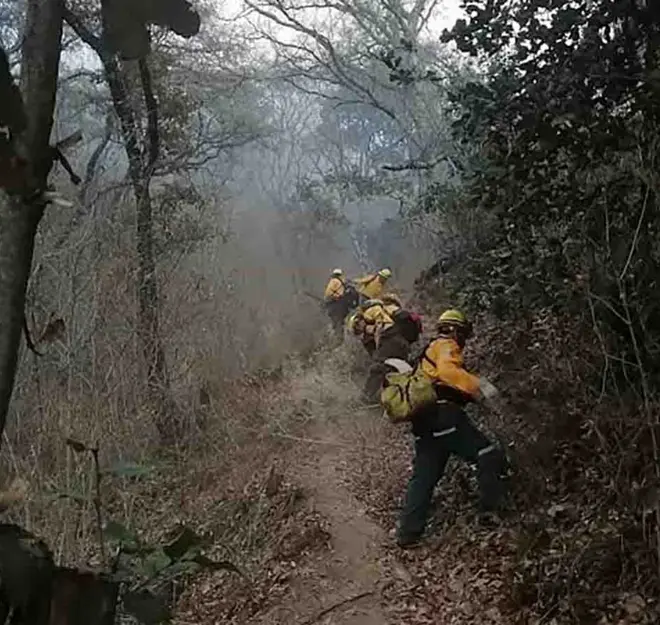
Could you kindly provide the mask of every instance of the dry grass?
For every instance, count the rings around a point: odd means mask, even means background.
[[[350,355],[344,350],[323,349],[308,355],[282,359],[277,367],[257,370],[234,380],[221,380],[207,370],[194,390],[179,391],[178,402],[187,416],[185,445],[167,450],[158,447],[153,415],[136,409],[128,414],[122,408],[131,403],[118,386],[113,393],[74,397],[71,387],[63,389],[43,373],[38,397],[21,396],[5,436],[1,460],[7,481],[18,475],[29,484],[29,498],[10,512],[10,518],[47,540],[60,564],[97,568],[101,562],[93,500],[95,483],[92,461],[86,454],[77,454],[65,442],[68,437],[90,444],[99,443],[102,467],[128,462],[152,468],[148,474],[138,478],[106,476],[103,482],[103,515],[134,529],[148,541],[156,541],[180,522],[212,537],[213,547],[208,555],[237,563],[245,577],[221,573],[205,575],[183,589],[180,604],[184,620],[217,620],[239,623],[269,607],[287,592],[287,573],[299,558],[326,546],[328,538],[323,519],[312,510],[307,493],[301,489],[288,459],[297,459],[310,424],[328,413],[338,396],[349,403],[357,397],[358,388],[350,382]],[[195,390],[202,387],[207,391],[209,402],[202,406]],[[136,384],[128,386],[129,396]]]
[[[64,444],[64,434],[86,441],[100,440],[104,466],[123,457],[152,467],[151,473],[139,478],[106,478],[103,485],[105,515],[134,529],[148,542],[156,541],[180,522],[213,539],[209,556],[232,561],[241,569],[243,576],[226,573],[206,574],[179,589],[181,618],[203,621],[241,622],[267,608],[287,593],[286,574],[303,555],[325,548],[328,538],[323,519],[314,512],[287,461],[311,414],[310,404],[317,375],[301,376],[302,366],[292,359],[275,375],[257,375],[213,391],[210,411],[205,416],[205,430],[196,432],[187,446],[177,450],[161,451],[151,441],[156,439],[147,415],[143,420],[111,420],[107,417],[85,425],[86,411],[70,411],[58,424],[27,432],[22,428],[20,439],[8,431],[2,461],[30,484],[30,497],[20,508],[14,509],[11,517],[42,537],[54,548],[58,562],[86,567],[99,566],[99,551],[92,500],[94,483],[92,463]],[[29,438],[33,436],[32,454],[22,447]],[[65,492],[76,495],[76,500],[55,496]]]

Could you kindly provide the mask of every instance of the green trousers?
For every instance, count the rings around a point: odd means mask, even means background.
[[[332,300],[324,303],[326,312],[332,324],[334,331],[339,335],[343,336],[344,321],[349,311],[348,303],[342,299],[337,300]]]
[[[480,512],[496,511],[504,494],[504,485],[502,475],[506,467],[506,460],[500,449],[491,443],[487,437],[471,422],[465,412],[458,406],[451,404],[440,404],[431,408],[435,413],[430,417],[431,428],[413,423],[413,429],[419,430],[415,442],[415,455],[413,465],[413,472],[408,485],[404,507],[400,519],[398,531],[398,540],[404,542],[414,541],[419,538],[424,531],[435,487],[443,475],[450,456],[454,454],[466,461],[477,464],[478,479],[480,494]],[[419,415],[421,419],[428,419],[429,415]]]

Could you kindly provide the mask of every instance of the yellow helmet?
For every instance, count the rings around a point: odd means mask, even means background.
[[[379,271],[378,272],[378,276],[379,276],[384,279],[388,279],[391,278],[392,274],[391,270],[388,268],[384,268]]]
[[[340,268],[336,268],[332,270],[332,276],[342,276],[343,274],[343,270]]]
[[[448,309],[443,312],[438,318],[437,323],[439,325],[449,325],[468,326],[468,321],[465,315],[460,311],[456,309]]]
[[[472,336],[473,330],[472,324],[462,312],[456,309],[448,309],[441,314],[437,321],[438,331],[443,332],[443,330],[455,330],[458,332],[459,342],[467,340]]]
[[[386,303],[391,303],[395,304],[400,307],[402,307],[402,300],[397,294],[393,293],[387,293],[383,295],[382,294],[381,299]]]

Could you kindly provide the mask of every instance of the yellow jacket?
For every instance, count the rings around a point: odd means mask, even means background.
[[[337,277],[332,277],[328,283],[325,290],[324,297],[327,300],[336,300],[341,298],[345,293],[345,284],[343,280]]]
[[[392,304],[384,304],[384,308],[387,313],[392,317],[398,310],[402,310],[400,306],[394,303],[390,303]]]
[[[463,365],[463,355],[462,350],[453,338],[441,337],[433,341],[426,350],[421,362],[421,368],[433,381],[442,386],[450,388],[471,399],[476,399],[479,393],[480,383],[479,377],[468,372]]]
[[[354,280],[358,292],[368,299],[374,299],[379,297],[384,292],[385,283],[379,275],[375,273]]]
[[[383,303],[379,302],[371,306],[364,311],[362,315],[365,322],[364,339],[374,339],[378,344],[378,338],[383,331],[393,326],[394,322]]]

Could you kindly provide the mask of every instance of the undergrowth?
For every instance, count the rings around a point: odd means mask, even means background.
[[[67,437],[99,445],[102,469],[117,468],[117,474],[103,474],[102,492],[103,521],[114,520],[136,532],[152,544],[183,524],[208,540],[207,556],[234,564],[240,572],[225,571],[205,572],[171,586],[171,600],[180,618],[202,622],[241,623],[280,601],[289,591],[287,579],[301,557],[326,548],[329,539],[324,519],[312,509],[309,493],[302,489],[290,465],[291,449],[305,429],[318,396],[317,388],[300,388],[306,358],[290,358],[274,369],[257,371],[229,384],[208,384],[205,404],[197,407],[185,440],[178,447],[165,449],[151,443],[152,425],[148,419],[103,422],[104,414],[70,414],[66,429],[54,427],[53,414],[49,415],[48,436],[37,433],[41,448],[30,447],[22,427],[20,437],[9,430],[1,459],[6,473],[28,485],[29,493],[22,503],[7,512],[8,520],[18,522],[50,544],[59,563],[99,570],[101,563],[94,500],[95,478],[92,463],[74,453],[66,443]]]

